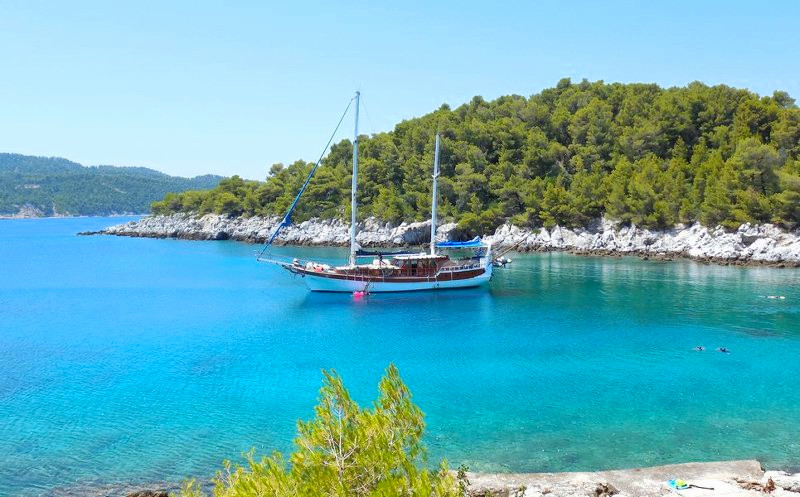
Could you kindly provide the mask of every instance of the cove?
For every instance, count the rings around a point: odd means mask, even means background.
[[[336,368],[359,402],[371,402],[384,367],[394,361],[427,417],[427,440],[431,458],[446,457],[453,467],[463,463],[478,471],[565,471],[641,466],[690,461],[756,458],[770,468],[797,468],[800,441],[800,270],[711,266],[688,261],[661,262],[548,253],[519,255],[508,268],[497,270],[489,289],[371,296],[357,300],[348,295],[310,294],[299,279],[255,262],[256,245],[228,241],[200,242],[102,236],[78,237],[74,233],[105,228],[119,218],[0,220],[0,495],[48,495],[57,487],[113,482],[177,481],[187,476],[210,477],[224,458],[235,458],[252,447],[261,452],[290,449],[297,419],[311,417],[323,368]],[[273,250],[337,262],[347,258],[343,249],[281,247]]]

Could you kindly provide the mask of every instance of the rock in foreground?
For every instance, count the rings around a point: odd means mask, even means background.
[[[757,460],[678,464],[646,468],[591,472],[511,474],[468,474],[470,497],[492,496],[497,497],[570,497],[578,496],[595,497],[615,496],[620,497],[652,497],[668,495],[703,496],[764,496],[767,489],[772,496],[800,496],[800,474],[791,475],[778,471],[764,471]],[[691,487],[674,493],[668,482],[675,479],[683,480]]]
[[[468,484],[466,495],[472,497],[650,497],[669,495],[701,496],[727,496],[736,497],[772,495],[778,497],[800,497],[800,473],[790,474],[780,471],[764,471],[757,460],[676,464],[656,467],[590,472],[536,473],[467,473]],[[90,485],[58,488],[46,495],[49,497],[158,497],[168,494],[178,495],[179,484],[154,483],[149,485]],[[674,479],[681,479],[693,487],[674,493],[667,482]],[[207,496],[212,494],[212,484],[206,481],[202,487]]]

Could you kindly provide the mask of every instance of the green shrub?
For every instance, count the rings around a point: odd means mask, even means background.
[[[379,396],[371,408],[361,408],[352,400],[341,379],[335,372],[323,371],[324,378],[313,420],[298,422],[298,435],[295,441],[296,448],[286,462],[280,453],[256,459],[253,452],[248,454],[246,465],[234,465],[226,461],[214,481],[213,497],[275,497],[324,496],[341,497],[384,496],[456,497],[460,495],[458,484],[443,460],[436,470],[425,469],[427,459],[421,439],[424,428],[423,414],[411,400],[411,395],[394,365],[390,365],[379,385]],[[204,495],[196,481],[188,481],[181,492],[181,497],[200,497]]]

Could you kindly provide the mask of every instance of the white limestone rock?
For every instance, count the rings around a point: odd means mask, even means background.
[[[775,483],[776,487],[785,491],[790,492],[800,493],[800,473],[790,474],[783,471],[765,471],[762,481],[765,483],[770,479]]]
[[[446,240],[450,240],[454,239],[457,228],[457,223],[447,223],[437,226],[436,233],[436,238],[441,241]]]
[[[493,235],[486,237],[497,249],[514,246],[519,250],[557,250],[638,255],[685,256],[699,260],[739,264],[749,262],[767,264],[800,265],[800,232],[786,232],[771,224],[757,225],[743,224],[735,231],[728,231],[718,226],[711,230],[696,223],[690,226],[679,225],[669,230],[651,230],[633,226],[620,226],[606,218],[599,218],[584,228],[573,229],[557,226],[551,229],[519,227],[508,223],[498,227]],[[282,219],[278,217],[233,217],[209,214],[199,217],[181,213],[167,216],[151,216],[105,229],[101,233],[114,235],[209,240],[231,239],[261,243],[270,237]],[[427,244],[430,240],[430,221],[394,225],[370,216],[359,224],[357,242],[363,246],[410,246]],[[276,241],[284,244],[345,246],[349,244],[350,224],[340,219],[311,219],[283,229]],[[437,227],[437,239],[452,240],[458,236],[457,223],[447,223]]]

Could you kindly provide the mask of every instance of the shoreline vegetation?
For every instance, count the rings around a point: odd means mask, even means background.
[[[622,256],[626,255],[652,259],[686,258],[702,262],[730,265],[756,265],[780,267],[800,267],[800,233],[784,231],[773,225],[756,225],[744,224],[732,231],[719,226],[711,230],[698,224],[663,230],[618,225],[606,219],[599,219],[586,228],[523,228],[506,223],[485,238],[497,249],[512,248],[518,252],[565,251],[585,255]],[[277,217],[234,217],[216,214],[196,215],[179,213],[147,217],[94,232],[80,233],[85,235],[100,234],[123,236],[196,240],[235,240],[262,244],[270,235],[281,219]],[[422,245],[430,242],[430,221],[394,224],[369,218],[360,223],[358,241],[364,247],[404,247]],[[285,228],[275,242],[280,245],[323,246],[346,246],[349,242],[349,227],[344,221],[337,219],[312,219]],[[463,238],[457,222],[438,226],[437,237],[444,240]]]
[[[789,232],[800,226],[800,110],[788,94],[779,90],[764,98],[752,92],[723,85],[709,86],[696,81],[684,87],[662,88],[653,84],[622,84],[561,79],[556,86],[529,97],[510,95],[489,102],[478,96],[453,110],[446,104],[426,115],[398,123],[392,131],[359,137],[359,185],[357,193],[360,214],[396,224],[430,218],[431,186],[430,178],[435,134],[441,135],[438,215],[454,221],[465,237],[494,234],[497,228],[508,223],[523,229],[585,229],[601,217],[650,230],[669,230],[678,225],[738,230],[741,225],[774,225]],[[273,164],[264,182],[233,177],[222,180],[215,189],[171,194],[151,206],[153,214],[195,213],[251,217],[283,216],[315,164],[300,160],[289,165]],[[353,145],[347,138],[331,146],[293,214],[293,220],[348,219]]]
[[[212,482],[214,497],[248,497],[265,496],[300,497],[314,495],[342,497],[397,496],[434,497],[459,497],[466,483],[448,470],[446,461],[430,462],[422,439],[425,428],[423,412],[412,400],[411,392],[402,380],[396,367],[390,363],[378,385],[378,395],[368,408],[360,406],[352,399],[341,378],[334,370],[323,370],[323,380],[312,420],[297,421],[293,452],[285,456],[279,452],[257,457],[253,448],[246,456],[243,465],[225,461]],[[203,497],[208,495],[204,485],[194,480],[186,480],[181,487],[180,497]]]

